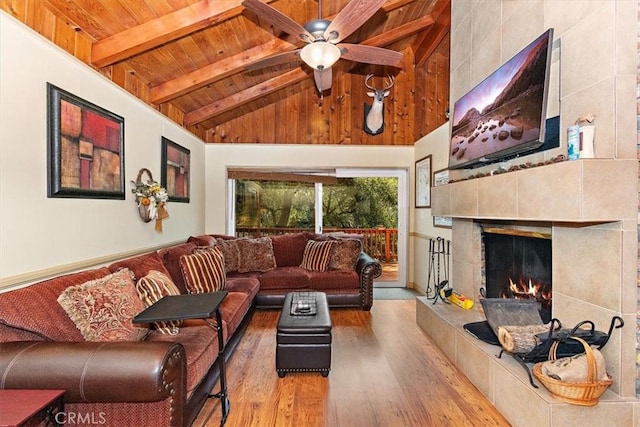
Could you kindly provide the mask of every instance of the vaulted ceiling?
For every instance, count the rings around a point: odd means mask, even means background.
[[[333,87],[320,95],[314,84],[313,69],[298,60],[272,66],[254,68],[249,65],[276,54],[302,48],[306,43],[244,7],[241,0],[0,0],[0,7],[207,142],[251,142],[408,145],[444,122],[448,98],[448,73],[450,0],[387,0],[375,14],[344,40],[348,43],[386,48],[402,53],[404,57],[397,67],[363,64],[342,58],[333,67]],[[396,76],[396,83],[385,103],[385,133],[375,137],[362,132],[363,104],[369,101],[363,79],[370,73],[374,73],[373,84],[381,86],[388,75]],[[343,0],[261,0],[302,25],[319,17],[331,21],[351,1]],[[371,0],[351,0],[365,3]]]

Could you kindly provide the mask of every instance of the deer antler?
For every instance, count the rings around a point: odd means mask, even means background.
[[[386,86],[382,91],[384,91],[388,90],[392,88],[395,82],[395,77],[388,75],[388,77],[385,82]],[[378,89],[368,84],[369,79],[373,77],[375,75],[373,74],[368,74],[365,79],[365,86],[369,89],[373,91],[377,91]]]

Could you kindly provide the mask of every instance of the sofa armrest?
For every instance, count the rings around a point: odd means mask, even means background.
[[[364,252],[361,252],[356,264],[356,270],[359,276],[360,286],[360,290],[362,297],[362,309],[368,312],[371,308],[373,303],[373,280],[381,275],[382,269],[379,262]]]
[[[172,406],[183,407],[186,394],[186,354],[182,344],[166,342],[38,342],[12,342],[0,343],[0,388],[62,389],[66,391],[64,398],[66,402],[148,402],[161,401],[169,397],[173,399]]]

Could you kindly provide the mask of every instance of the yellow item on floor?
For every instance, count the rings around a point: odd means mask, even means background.
[[[468,298],[457,292],[452,289],[441,289],[440,292],[441,297],[452,303],[457,305],[462,308],[467,309],[471,309],[474,305],[473,300]]]

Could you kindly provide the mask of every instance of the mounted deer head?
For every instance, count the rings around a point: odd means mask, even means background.
[[[376,135],[382,133],[384,126],[384,112],[383,108],[384,98],[390,94],[390,90],[393,86],[395,82],[395,78],[393,76],[389,75],[384,89],[377,89],[367,83],[374,74],[368,74],[365,79],[365,85],[370,91],[366,92],[368,96],[373,98],[373,101],[371,105],[364,104],[365,123],[363,128],[365,132],[372,135]]]

